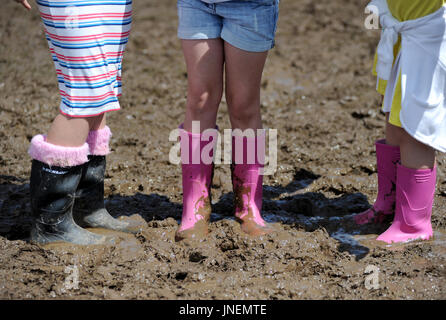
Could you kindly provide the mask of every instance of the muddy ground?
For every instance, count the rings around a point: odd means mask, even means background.
[[[177,34],[175,1],[144,0],[134,3],[134,26],[124,65],[124,92],[121,111],[110,114],[109,124],[114,132],[106,179],[107,206],[113,215],[145,220],[148,226],[138,235],[114,234],[116,245],[85,248],[63,245],[42,248],[27,242],[30,224],[29,187],[30,160],[26,152],[32,136],[46,131],[58,108],[59,101],[55,74],[36,8],[29,14],[13,1],[2,3],[0,17],[0,298],[5,299],[104,299],[446,299],[446,157],[439,155],[438,186],[433,214],[435,239],[429,242],[387,246],[373,240],[389,225],[356,227],[352,221],[354,215],[369,207],[376,196],[377,180],[375,162],[374,141],[383,136],[384,118],[378,107],[380,97],[374,90],[375,80],[370,71],[379,32],[365,30],[363,26],[365,1],[349,0],[282,0],[276,47],[270,54],[263,79],[262,108],[265,127],[278,129],[278,165],[276,173],[265,178],[263,211],[266,219],[275,225],[278,232],[255,240],[241,234],[239,225],[232,219],[232,192],[228,165],[217,165],[213,184],[213,213],[209,238],[201,243],[174,243],[174,236],[181,214],[181,196],[180,167],[169,163],[168,154],[173,144],[168,138],[169,134],[182,120],[186,96],[186,74]],[[219,129],[230,128],[226,105],[223,101],[218,119]],[[368,287],[367,268],[379,268],[376,289]],[[78,271],[79,287],[70,289],[70,281]]]

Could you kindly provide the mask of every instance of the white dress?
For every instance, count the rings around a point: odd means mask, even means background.
[[[373,0],[368,4],[376,7],[379,13],[381,25],[383,29],[380,42],[378,46],[378,56],[377,69],[378,77],[388,81],[386,92],[384,98],[384,112],[390,112],[395,89],[400,74],[401,76],[402,96],[400,118],[402,126],[412,137],[442,152],[446,152],[446,106],[445,102],[446,82],[446,6],[427,16],[417,19],[400,22],[391,15],[386,0]],[[393,48],[398,38],[401,34],[401,50],[394,64]]]

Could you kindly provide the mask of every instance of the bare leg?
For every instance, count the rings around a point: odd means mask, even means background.
[[[213,39],[209,40],[182,40],[182,47],[187,67],[188,79],[188,93],[185,120],[184,121],[184,130],[192,132],[192,121],[200,121],[200,127],[201,131],[215,127],[218,108],[221,101],[223,88],[223,70],[224,60],[223,41],[220,39]]]
[[[213,39],[211,40],[182,40],[182,45],[188,72],[188,94],[184,126],[185,130],[181,132],[181,152],[182,158],[187,157],[187,162],[182,164],[183,207],[181,224],[175,235],[175,240],[180,241],[184,239],[198,239],[207,235],[211,212],[210,191],[212,179],[213,164],[205,164],[201,156],[197,164],[190,164],[190,155],[186,155],[186,150],[191,146],[192,153],[197,152],[202,153],[203,145],[199,132],[192,132],[192,121],[200,121],[200,131],[215,129],[217,113],[222,96],[223,86],[223,75],[224,55],[222,39]]]
[[[90,130],[97,130],[103,128],[106,123],[106,118],[105,114],[93,117],[77,118],[70,117],[60,114],[54,119],[48,133],[47,142],[55,145],[69,147],[77,147],[84,144]]]
[[[71,242],[84,245],[104,243],[105,237],[90,232],[82,228],[73,221],[73,198],[78,196],[79,185],[84,177],[83,172],[85,168],[84,164],[89,162],[88,158],[89,148],[86,143],[88,134],[91,129],[98,129],[105,126],[105,116],[101,116],[85,118],[72,118],[59,114],[54,120],[50,128],[46,142],[40,134],[32,139],[30,153],[33,159],[30,181],[33,215],[40,217],[34,221],[31,233],[31,240],[42,244],[57,241]],[[53,166],[65,168],[60,171],[52,171],[47,168]],[[44,207],[35,203],[51,203]],[[89,176],[96,177],[101,170],[96,170],[94,175]],[[48,213],[55,217],[48,219]],[[102,197],[103,193],[95,193]]]
[[[89,119],[90,131],[94,130],[98,130],[103,129],[106,125],[106,113],[103,114],[95,117],[93,117],[90,121]]]
[[[244,130],[248,128],[257,129],[262,128],[260,109],[260,93],[261,81],[263,70],[268,52],[263,52],[259,53],[255,52],[249,52],[241,50],[225,42],[226,72],[226,95],[231,122],[233,129],[238,128]]]
[[[402,128],[389,123],[389,112],[386,115],[386,140],[384,145],[382,142],[377,142],[378,187],[378,194],[376,202],[372,208],[356,216],[355,220],[357,224],[361,225],[372,221],[377,222],[386,221],[385,217],[395,212],[397,185],[396,187],[398,164],[400,161],[403,167],[416,170],[433,168],[435,163],[435,152],[432,148],[421,143],[412,137]]]
[[[387,243],[402,242],[418,239],[427,240],[431,238],[433,234],[431,222],[432,207],[436,185],[435,154],[434,149],[418,141],[408,134],[404,129],[388,124],[387,129],[388,138],[391,142],[399,145],[401,156],[401,165],[397,164],[396,173],[396,200],[395,215],[391,226],[382,234],[376,239]]]
[[[400,145],[401,155],[401,161],[402,165],[408,168],[415,169],[431,169],[434,167],[436,159],[434,149],[418,141],[412,137],[404,131],[403,139]]]
[[[403,166],[413,169],[426,169],[433,168],[435,163],[435,150],[432,148],[420,142],[412,137],[402,128],[392,125],[387,120],[386,127],[386,143],[390,145],[399,146],[401,151],[401,162]]]
[[[386,113],[386,125],[385,132],[386,140],[386,144],[394,146],[400,146],[402,139],[404,131],[401,127],[398,127],[393,125],[389,123],[389,119],[390,113]]]
[[[261,78],[268,52],[256,53],[244,51],[225,43],[226,71],[226,95],[232,128],[241,130],[262,128],[260,109],[260,92]],[[256,159],[252,165],[245,162],[239,163],[235,162],[231,165],[235,208],[234,213],[241,226],[242,231],[253,236],[266,235],[274,230],[263,219],[261,215],[262,203],[262,189],[263,177],[260,173],[263,161],[259,161],[264,155],[264,150],[258,154],[261,147],[261,138],[257,137],[247,137],[242,150],[238,149],[234,138],[232,147],[233,160],[241,156],[248,161],[248,145],[254,145]]]

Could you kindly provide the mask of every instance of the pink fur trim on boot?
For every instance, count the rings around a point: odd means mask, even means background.
[[[102,156],[108,155],[110,153],[109,146],[109,142],[112,135],[110,128],[106,126],[102,129],[94,131],[90,131],[87,138],[87,142],[89,146],[90,152],[91,155],[95,155]]]
[[[33,159],[40,161],[50,166],[67,167],[82,165],[88,161],[88,144],[86,143],[79,147],[67,147],[55,145],[46,142],[46,135],[37,135],[32,138],[30,146],[28,152]]]

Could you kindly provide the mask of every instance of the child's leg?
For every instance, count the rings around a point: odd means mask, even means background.
[[[88,133],[87,142],[89,150],[88,162],[84,164],[82,175],[79,185],[76,191],[76,201],[73,210],[74,219],[77,224],[83,227],[88,227],[101,228],[125,232],[134,233],[141,231],[142,225],[136,222],[119,220],[112,217],[105,207],[104,200],[104,184],[106,165],[106,157],[110,152],[109,144],[112,134],[110,128],[105,125],[105,116],[92,123],[92,130]]]
[[[188,95],[185,120],[181,130],[182,175],[183,197],[183,205],[182,220],[175,237],[177,242],[186,239],[196,239],[204,237],[208,232],[207,225],[211,216],[210,195],[210,186],[212,181],[213,163],[204,163],[201,154],[208,141],[201,141],[202,137],[201,132],[192,132],[192,121],[199,121],[201,131],[215,128],[218,108],[221,100],[223,87],[223,66],[224,62],[223,51],[223,44],[221,39],[213,39],[209,40],[182,40],[182,45],[188,72]],[[199,163],[192,163],[192,154],[200,154]],[[216,145],[216,138],[211,142]]]
[[[207,235],[211,212],[211,196],[210,189],[212,181],[213,171],[213,161],[214,150],[217,140],[217,130],[212,129],[213,133],[211,138],[204,139],[203,134],[189,132],[180,127],[180,138],[182,165],[183,206],[181,223],[175,235],[176,242],[185,239],[200,239]],[[209,161],[205,161],[203,154],[204,149],[209,143],[213,145],[209,154]],[[196,154],[200,155],[199,162],[195,164],[193,159]]]
[[[221,101],[223,88],[223,72],[224,58],[223,41],[220,39],[212,39],[208,40],[182,40],[182,46],[187,68],[188,80],[188,91],[186,113],[184,123],[184,129],[190,133],[192,130],[192,121],[199,121],[200,125],[201,131],[211,128],[215,128],[218,108]]]
[[[232,140],[232,163],[231,168],[234,197],[234,215],[241,225],[241,229],[246,233],[253,236],[266,235],[274,230],[263,220],[261,214],[263,190],[263,177],[260,173],[264,163],[265,145],[265,133],[263,132],[253,137],[239,136],[235,133]],[[251,151],[254,155],[255,161],[249,160],[252,156]],[[241,154],[242,161],[238,160]]]
[[[226,74],[226,96],[232,127],[244,130],[249,128],[254,129],[262,128],[260,109],[260,91],[262,74],[268,52],[250,52],[239,49],[225,42],[225,56],[226,64],[225,68]]]
[[[372,222],[377,223],[381,223],[386,220],[386,216],[392,218],[395,211],[396,191],[396,183],[397,165],[400,161],[400,147],[403,131],[400,127],[392,125],[388,122],[389,115],[387,112],[386,131],[386,139],[375,141],[377,167],[378,185],[378,192],[376,200],[373,207],[359,214],[354,217],[356,223],[360,225]]]
[[[386,143],[388,145],[395,146],[399,147],[401,144],[403,138],[404,130],[400,127],[393,125],[389,122],[389,119],[390,113],[386,113],[386,125],[385,129]]]
[[[222,96],[223,83],[224,50],[221,38],[222,18],[216,14],[214,9],[215,5],[206,3],[199,0],[178,0],[178,36],[181,40],[183,52],[187,68],[188,84],[187,102],[184,122],[180,127],[180,143],[182,166],[183,206],[181,223],[175,235],[176,241],[201,238],[209,232],[207,227],[211,213],[210,188],[213,170],[213,161],[203,161],[202,153],[209,140],[204,139],[203,131],[210,128],[215,132],[217,113]],[[192,121],[198,121],[200,125],[200,132],[193,132]],[[215,135],[211,143],[215,145],[217,140]]]
[[[401,134],[400,151],[401,149],[401,164],[407,168],[416,169],[432,169],[435,165],[435,150],[431,147],[422,143],[415,139],[411,136],[403,129],[401,129],[402,133]]]
[[[90,232],[77,225],[73,220],[72,213],[76,191],[81,180],[84,166],[88,161],[89,147],[85,140],[89,130],[89,120],[81,118],[71,122],[64,116],[55,119],[52,133],[70,138],[62,140],[60,144],[49,142],[47,136],[37,135],[32,139],[29,152],[33,160],[32,164],[30,182],[31,206],[34,220],[31,232],[31,241],[42,244],[61,241],[84,245],[104,243],[105,238]],[[61,126],[61,122],[66,122],[66,127]]]
[[[436,178],[435,153],[434,149],[418,141],[408,134],[404,129],[388,123],[387,132],[391,142],[399,144],[401,152],[401,164],[397,164],[396,187],[396,200],[395,217],[391,226],[382,234],[376,239],[387,243],[398,242],[402,242],[410,240],[419,239],[427,240],[432,237],[431,215],[435,192]]]
[[[38,135],[32,139],[29,152],[33,159],[31,174],[31,200],[34,218],[34,223],[31,235],[33,240],[39,243],[46,243],[56,241],[65,241],[80,244],[95,244],[103,241],[104,237],[93,234],[78,226],[73,220],[72,213],[74,202],[79,185],[85,178],[92,146],[85,142],[91,131],[105,127],[105,117],[100,114],[120,108],[118,100],[121,90],[121,65],[124,49],[129,37],[131,18],[131,1],[125,2],[112,0],[105,6],[99,3],[75,6],[69,1],[63,3],[51,0],[38,5],[45,28],[45,32],[57,71],[61,101],[60,107],[62,115],[57,116],[50,128],[48,136]],[[74,20],[60,20],[60,16],[69,16]]]
[[[106,126],[105,118],[106,120],[105,114],[93,117],[85,117],[81,118],[75,117],[70,117],[59,113],[53,121],[48,132],[47,138],[47,142],[57,145],[69,147],[70,146],[80,146],[84,144],[90,130],[97,130]]]
[[[411,136],[401,127],[393,125],[389,121],[389,115],[387,112],[386,133],[386,145],[397,146],[400,148],[402,165],[414,169],[424,169],[433,168],[435,163],[435,150],[431,147],[424,144],[415,139]]]
[[[233,153],[232,177],[234,194],[234,211],[243,231],[254,236],[263,235],[271,232],[272,230],[261,216],[262,200],[262,187],[263,177],[260,173],[264,161],[265,139],[264,133],[258,136],[255,130],[255,137],[240,137],[234,136],[232,145]],[[261,78],[267,55],[267,52],[253,52],[243,51],[225,42],[226,72],[226,94],[230,118],[233,129],[262,129],[260,110],[260,92]],[[254,163],[248,162],[248,152],[254,152]],[[242,144],[237,144],[237,139],[242,139]],[[237,162],[237,157],[242,158],[242,163]]]

